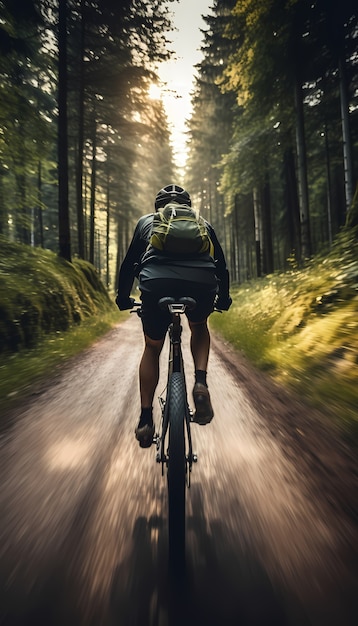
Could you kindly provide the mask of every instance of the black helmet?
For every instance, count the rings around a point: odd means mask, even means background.
[[[191,207],[191,200],[189,194],[183,188],[179,186],[174,184],[170,184],[161,189],[157,194],[155,201],[155,207],[156,211],[160,208],[164,206],[171,201],[175,201],[181,204],[185,204]]]

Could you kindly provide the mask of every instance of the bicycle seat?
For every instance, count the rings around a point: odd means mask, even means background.
[[[196,302],[193,298],[189,297],[183,297],[179,298],[169,297],[170,296],[161,298],[158,302],[158,306],[163,310],[167,309],[169,306],[176,305],[180,305],[184,307],[188,310],[193,310],[196,306]]]

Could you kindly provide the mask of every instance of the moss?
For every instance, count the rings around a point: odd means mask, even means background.
[[[35,347],[44,336],[57,331],[65,331],[74,324],[80,324],[87,318],[102,310],[113,310],[114,306],[94,267],[84,261],[76,260],[71,264],[49,251],[10,242],[0,236],[0,353],[17,351]]]

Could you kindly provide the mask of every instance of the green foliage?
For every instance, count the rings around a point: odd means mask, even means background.
[[[270,270],[263,266],[271,253],[269,243],[273,239],[274,268],[285,269],[287,257],[293,253],[299,262],[321,250],[336,234],[345,221],[344,168],[342,142],[343,67],[346,62],[350,132],[353,142],[353,167],[357,154],[357,74],[355,70],[357,11],[350,0],[339,3],[318,0],[312,3],[299,0],[238,0],[234,2],[215,2],[212,10],[215,16],[208,19],[209,31],[205,32],[204,61],[198,66],[199,74],[193,99],[194,111],[190,126],[190,183],[197,192],[205,192],[203,206],[208,195],[219,208],[214,214],[220,237],[228,239],[227,252],[228,263],[234,281]],[[254,192],[257,198],[255,221],[257,246],[252,231],[245,229],[247,200]],[[348,224],[354,224],[354,211],[350,212]],[[220,220],[219,211],[225,212],[226,220]]]
[[[15,352],[36,346],[44,336],[59,331],[64,331],[74,325],[81,324],[86,318],[96,315],[99,311],[114,308],[94,268],[86,261],[76,260],[72,264],[61,259],[51,252],[7,241],[4,237],[0,237],[0,344],[2,353]]]
[[[344,229],[337,238],[329,255],[320,255],[301,271],[292,271],[281,274],[275,274],[242,286],[234,291],[234,304],[228,315],[212,316],[212,325],[239,349],[243,351],[253,363],[266,370],[279,381],[297,390],[311,402],[333,415],[352,436],[358,433],[357,411],[358,401],[358,228],[354,230]]]
[[[80,325],[76,324],[66,331],[59,331],[45,336],[41,342],[34,348],[22,350],[13,354],[0,356],[0,396],[2,409],[9,407],[32,389],[34,384],[48,378],[49,373],[55,373],[70,357],[75,356],[88,347],[92,345],[95,340],[103,335],[124,317],[124,313],[105,309],[98,315],[88,318]]]
[[[43,22],[33,1],[29,0],[14,7],[14,3],[7,1],[0,4],[0,44],[1,50],[0,73],[0,200],[1,207],[0,224],[0,233],[7,233],[9,214],[19,240],[29,241],[30,223],[29,208],[40,205],[38,182],[38,173],[39,163],[43,162],[43,171],[48,171],[52,164],[45,165],[46,161],[51,159],[51,147],[56,141],[55,127],[53,123],[55,104],[53,93],[53,64],[49,55],[42,45],[43,41],[41,33]]]
[[[356,227],[358,226],[358,185],[357,183],[356,189],[352,203],[347,215],[347,219],[346,223],[347,227],[351,228]]]
[[[67,106],[68,132],[60,132],[60,138],[68,137],[68,149],[60,143],[61,161],[68,163],[68,171],[62,175],[62,167],[57,168],[58,150],[56,116],[64,108],[57,103],[59,58],[58,3],[50,3],[46,0],[29,0],[15,3],[10,0],[4,0],[0,5],[0,234],[23,243],[35,243],[56,251],[60,242],[75,255],[93,260],[99,269],[109,267],[109,260],[113,259],[107,281],[114,276],[114,268],[128,244],[128,233],[139,214],[148,211],[144,204],[173,174],[173,158],[166,115],[161,103],[148,98],[148,87],[156,78],[155,72],[158,62],[167,60],[171,54],[165,34],[171,27],[170,0],[136,1],[94,0],[88,3],[77,0],[60,4],[67,7]],[[58,207],[64,208],[67,221],[67,201],[58,203],[58,173],[61,179],[67,181],[71,232],[59,237]],[[61,196],[68,198],[66,188]],[[118,259],[115,251],[118,242]],[[88,220],[89,208],[93,209]]]

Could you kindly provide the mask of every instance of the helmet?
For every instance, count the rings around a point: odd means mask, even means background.
[[[174,184],[170,184],[162,188],[157,194],[155,201],[155,207],[156,211],[160,208],[164,206],[171,201],[175,201],[179,203],[184,204],[191,206],[191,200],[189,194],[183,188],[179,186]]]

